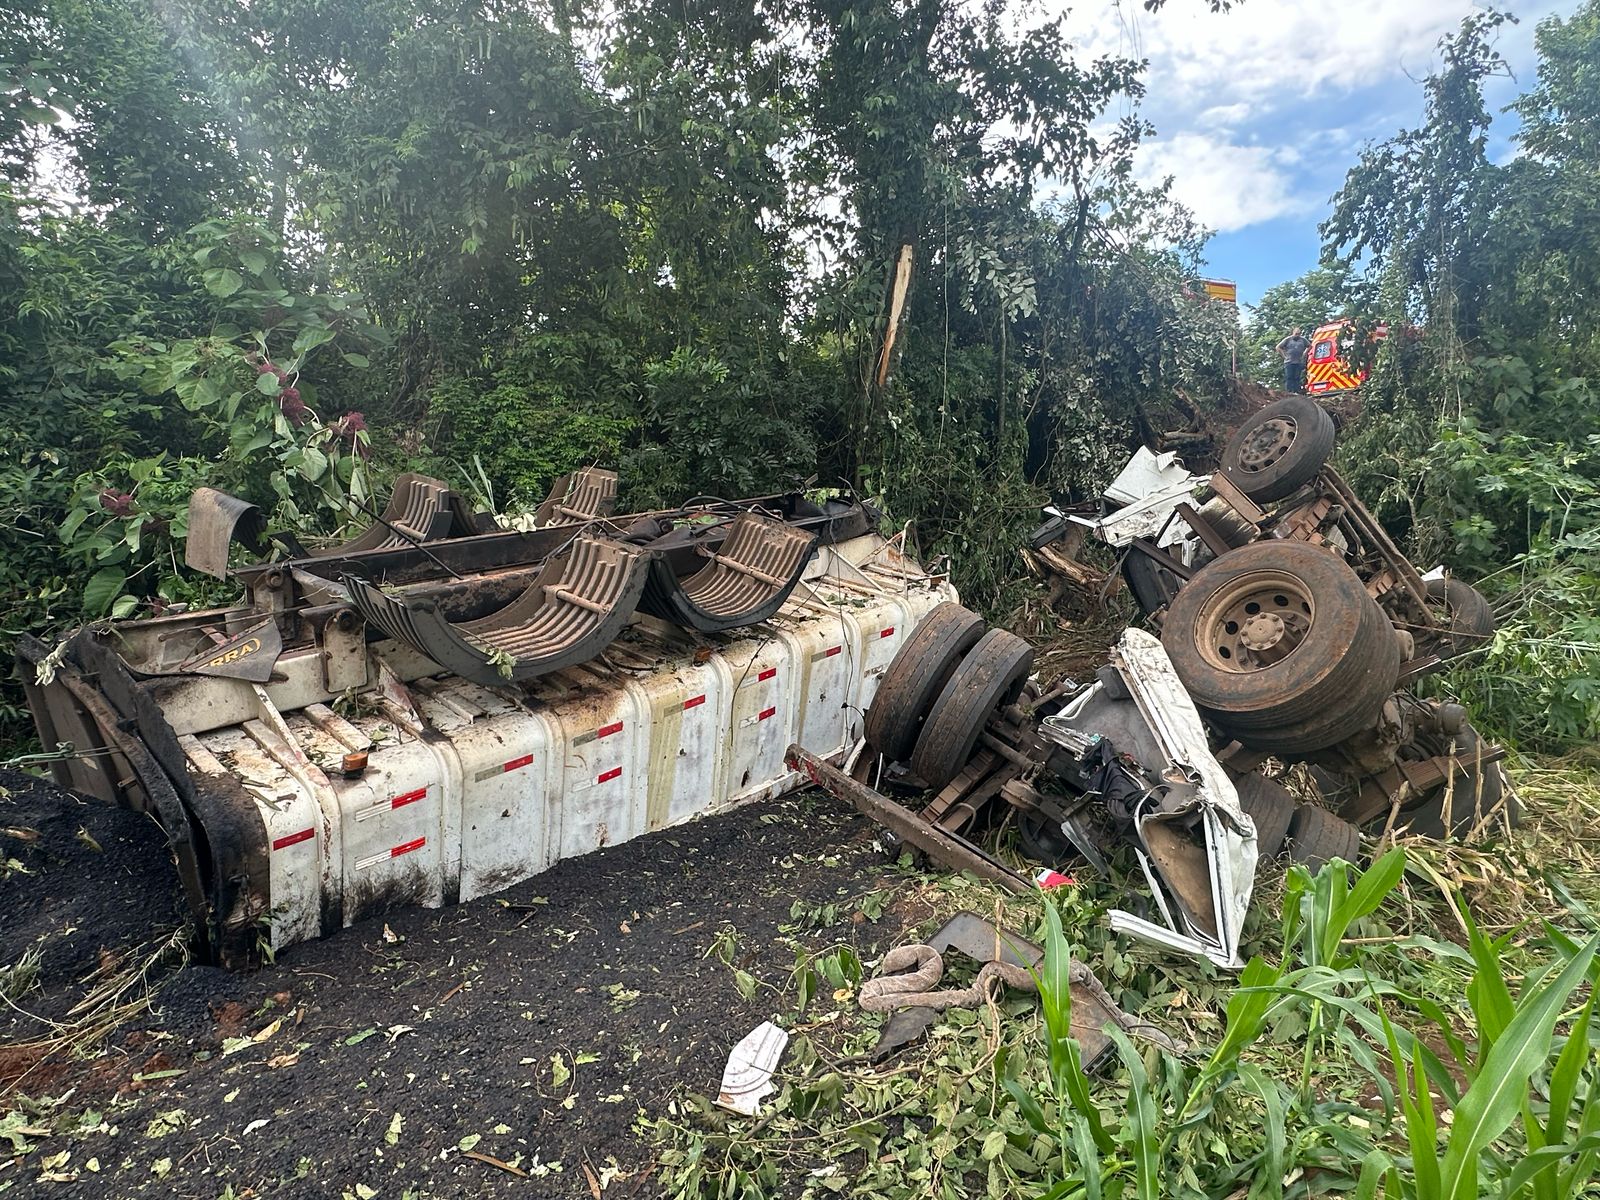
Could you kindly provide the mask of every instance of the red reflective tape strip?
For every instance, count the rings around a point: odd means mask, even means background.
[[[764,681],[772,678],[776,676],[777,672],[777,668],[769,668],[759,673],[757,677],[757,681]]]
[[[825,651],[824,657],[832,657],[842,653],[843,646],[834,646]]]
[[[394,847],[390,850],[389,855],[392,859],[421,848],[425,845],[427,840],[424,836]]]
[[[312,839],[315,835],[315,827],[310,827],[289,835],[278,838],[271,843],[274,851],[286,848]]]
[[[763,710],[758,714],[757,719],[759,721],[767,719],[776,714],[776,707],[770,707]]]
[[[424,799],[427,793],[427,788],[425,787],[394,797],[391,802],[391,808],[396,809]]]
[[[891,636],[896,632],[895,627],[887,627],[880,632],[879,637],[884,638]]]
[[[534,759],[534,755],[527,754],[507,761],[501,766],[502,773],[513,771],[525,766],[530,765]]]
[[[618,766],[607,771],[599,775],[596,780],[597,784],[602,784],[618,777],[622,775],[622,767]]]
[[[705,703],[706,699],[706,695],[702,694],[684,701],[682,707],[686,710],[699,706]]]
[[[624,727],[624,722],[619,721],[614,723],[604,726],[597,730],[595,735],[597,739],[602,739],[622,731]]]

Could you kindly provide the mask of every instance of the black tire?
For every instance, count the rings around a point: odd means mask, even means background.
[[[1289,396],[1264,407],[1236,431],[1222,454],[1221,469],[1228,479],[1255,503],[1268,503],[1285,498],[1317,476],[1333,451],[1336,432],[1332,417],[1308,396]]]
[[[930,709],[960,661],[984,633],[982,617],[951,601],[936,606],[924,617],[890,663],[865,717],[864,734],[868,743],[893,762],[908,762],[916,744],[917,736]]]
[[[931,789],[940,790],[964,768],[971,756],[983,729],[996,709],[1017,699],[1033,665],[1034,651],[1024,640],[1004,630],[995,629],[985,634],[960,662],[935,701],[920,732],[911,759],[912,770]]]
[[[1496,633],[1497,623],[1487,600],[1477,589],[1462,581],[1452,578],[1427,580],[1426,595],[1434,615],[1443,622],[1443,629],[1418,633],[1418,653],[1437,655],[1440,659],[1449,659],[1485,645]]]
[[[1360,834],[1357,828],[1327,810],[1315,805],[1304,804],[1297,807],[1289,832],[1288,851],[1291,861],[1304,865],[1314,873],[1335,857],[1354,864],[1361,863]]]
[[[1515,793],[1508,788],[1499,761],[1479,765],[1478,756],[1483,748],[1482,738],[1472,726],[1466,724],[1454,739],[1455,756],[1466,771],[1455,779],[1453,791],[1441,787],[1417,807],[1409,807],[1402,812],[1401,820],[1407,824],[1411,832],[1439,840],[1461,839],[1476,829],[1486,815],[1496,812],[1504,799],[1503,811],[1513,829],[1520,824],[1520,812]],[[1448,793],[1451,804],[1449,827],[1445,823],[1445,802]]]
[[[1123,558],[1121,568],[1124,579],[1137,606],[1147,617],[1167,607],[1183,585],[1183,581],[1170,570],[1138,550],[1130,549]]]
[[[1281,785],[1255,771],[1233,779],[1241,809],[1251,817],[1256,827],[1259,857],[1263,859],[1274,859],[1282,851],[1298,807],[1297,800]]]
[[[1287,756],[1324,750],[1372,724],[1395,687],[1400,667],[1400,648],[1390,622],[1351,569],[1333,553],[1304,543],[1273,540],[1236,549],[1196,573],[1172,602],[1161,637],[1175,670],[1204,717],[1222,732],[1254,750]]]

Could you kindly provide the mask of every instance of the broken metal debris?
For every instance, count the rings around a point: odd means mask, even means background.
[[[1015,673],[1022,658],[993,642],[994,630],[949,668],[947,681],[920,724],[911,758],[879,776],[880,785],[914,793],[940,788],[917,814],[795,745],[788,754],[811,778],[941,864],[987,878],[1014,891],[1032,893],[1039,886],[981,848],[967,836],[1000,811],[1014,811],[1032,849],[1051,866],[1081,853],[1101,867],[1117,841],[1131,841],[1151,888],[1157,921],[1134,913],[1113,913],[1112,925],[1230,967],[1240,966],[1239,941],[1258,856],[1254,825],[1242,809],[1230,775],[1212,753],[1205,728],[1158,640],[1141,630],[1127,630],[1119,641],[1110,670],[1071,696],[1029,694]],[[904,692],[921,692],[921,675],[905,660],[967,623],[949,602],[930,613],[921,629],[936,633],[911,640],[886,673],[874,705],[886,704],[898,715],[895,722],[868,721],[867,728],[893,735],[903,723],[917,724]]]
[[[789,1033],[769,1020],[759,1025],[743,1038],[732,1050],[723,1073],[717,1105],[744,1116],[757,1116],[762,1099],[776,1090],[773,1075],[789,1040]]]
[[[1309,397],[1288,397],[1263,407],[1233,435],[1213,476],[1193,476],[1174,455],[1139,450],[1105,493],[1105,515],[1064,514],[1039,531],[1062,554],[1070,551],[1064,528],[1124,549],[1121,571],[1137,603],[1158,625],[1181,679],[1226,745],[1218,746],[1231,769],[1244,770],[1271,755],[1311,762],[1329,784],[1323,794],[1341,799],[1341,814],[1358,824],[1393,816],[1395,828],[1458,836],[1501,816],[1515,824],[1516,803],[1497,764],[1504,751],[1486,744],[1456,706],[1417,699],[1408,689],[1416,680],[1494,636],[1494,617],[1481,593],[1437,568],[1424,575],[1409,561],[1328,460],[1336,437],[1332,418]],[[1461,800],[1445,823],[1440,812],[1446,796]]]

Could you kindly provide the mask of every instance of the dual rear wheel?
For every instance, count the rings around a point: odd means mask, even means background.
[[[928,613],[890,664],[866,717],[865,733],[868,743],[890,760],[906,763],[931,790],[941,789],[959,774],[972,756],[984,729],[996,710],[1017,701],[1033,665],[1033,649],[1022,639],[1000,628],[984,632],[982,618],[955,603],[943,603]]]

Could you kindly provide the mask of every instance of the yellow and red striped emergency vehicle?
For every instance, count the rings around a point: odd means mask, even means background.
[[[1325,323],[1314,332],[1308,356],[1306,378],[1306,392],[1314,395],[1356,388],[1366,380],[1367,370],[1354,368],[1343,356],[1342,338],[1353,322],[1346,319]],[[1386,324],[1379,324],[1371,335],[1375,341],[1387,337],[1388,329]]]

